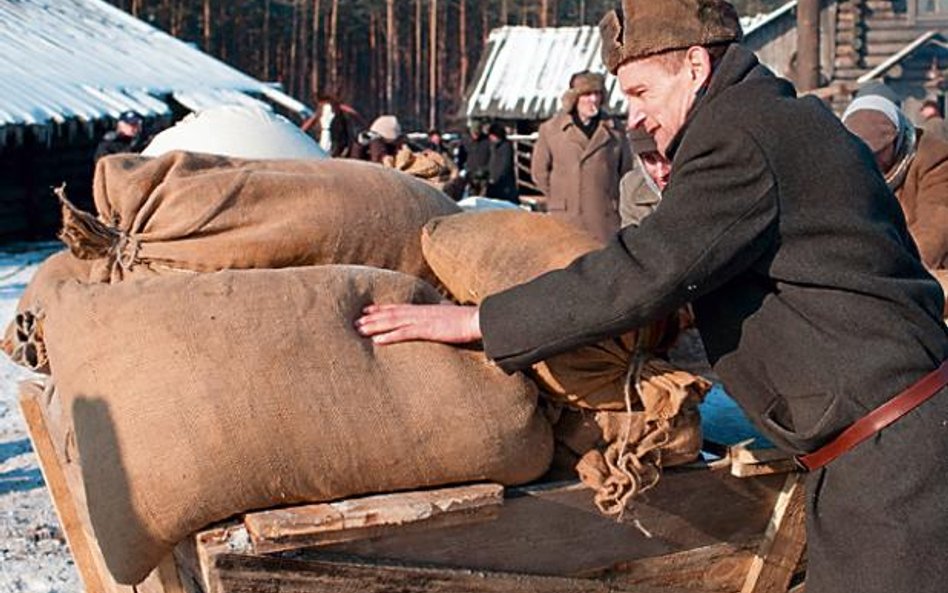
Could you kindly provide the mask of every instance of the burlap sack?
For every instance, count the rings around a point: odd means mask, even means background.
[[[580,479],[596,492],[594,501],[603,513],[614,515],[621,514],[633,497],[657,484],[663,467],[670,467],[694,461],[702,446],[701,422],[698,407],[711,385],[707,380],[675,368],[665,361],[653,358],[644,362],[639,377],[636,401],[628,412],[565,410],[553,426],[557,446],[572,454]]]
[[[224,269],[271,268],[319,264],[356,264],[390,269],[433,280],[421,252],[419,235],[423,225],[431,218],[461,211],[444,194],[415,178],[377,165],[345,159],[315,160],[244,160],[208,155],[173,152],[152,159],[134,155],[116,155],[101,159],[97,164],[93,189],[99,220],[85,220],[73,209],[65,208],[62,238],[80,258],[102,258],[96,279],[120,280],[145,270],[179,269],[204,272]]]
[[[107,285],[62,284],[46,311],[46,333],[51,366],[58,394],[71,406],[91,520],[110,570],[120,583],[138,583],[184,535],[239,512],[279,505],[336,499],[354,495],[483,480],[516,485],[539,477],[549,465],[552,448],[550,425],[538,411],[536,388],[522,375],[508,376],[478,352],[424,341],[379,347],[356,333],[352,324],[367,303],[437,303],[440,295],[427,284],[399,273],[362,267],[323,266],[277,270],[226,271],[212,274],[171,275]]]
[[[478,304],[487,296],[533,279],[547,272],[565,267],[578,257],[602,247],[601,243],[583,231],[548,216],[517,210],[494,210],[459,214],[433,220],[425,226],[422,236],[424,256],[440,281],[459,302]],[[543,389],[555,398],[578,407],[607,410],[625,410],[623,392],[628,369],[634,349],[664,350],[677,336],[677,319],[670,319],[656,323],[639,331],[547,359],[533,368],[534,375]]]
[[[17,305],[15,316],[6,327],[1,349],[15,362],[36,372],[45,373],[49,372],[41,319],[37,318],[36,313],[57,284],[68,280],[88,281],[93,264],[89,261],[76,258],[67,251],[62,251],[47,258],[39,267],[24,291]]]

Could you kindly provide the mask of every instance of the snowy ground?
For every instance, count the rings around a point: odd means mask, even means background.
[[[82,586],[66,545],[48,494],[17,403],[17,382],[31,377],[31,373],[9,361],[7,357],[0,353],[0,593],[80,593]],[[19,297],[40,262],[62,246],[53,243],[0,246],[0,333],[12,317]]]

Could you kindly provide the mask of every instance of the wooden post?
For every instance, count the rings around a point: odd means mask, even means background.
[[[820,0],[799,0],[797,7],[797,60],[798,90],[806,91],[819,87],[820,62]]]
[[[774,512],[757,556],[753,560],[742,589],[740,593],[785,593],[805,549],[805,498],[804,477],[800,474],[791,474],[787,479],[775,506]]]

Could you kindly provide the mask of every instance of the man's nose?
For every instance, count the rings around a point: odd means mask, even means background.
[[[637,128],[644,122],[645,118],[644,113],[640,110],[630,105],[628,115],[627,125],[627,129],[631,131]]]

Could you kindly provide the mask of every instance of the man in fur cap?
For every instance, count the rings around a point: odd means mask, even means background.
[[[649,132],[673,166],[660,206],[637,227],[627,227],[603,249],[580,258],[566,268],[486,298],[479,307],[371,305],[357,322],[360,332],[381,344],[418,338],[456,343],[482,339],[486,354],[509,373],[561,352],[636,328],[690,301],[713,369],[761,430],[777,445],[796,454],[810,472],[807,479],[808,593],[940,593],[948,580],[948,386],[948,329],[941,319],[942,291],[922,265],[899,206],[874,163],[872,152],[814,97],[797,98],[793,85],[776,77],[739,43],[742,32],[733,6],[721,0],[625,0],[601,22],[604,62],[616,76],[629,101],[629,126]]]
[[[620,224],[618,212],[619,181],[631,167],[631,157],[623,130],[602,112],[601,107],[605,90],[605,80],[602,74],[584,71],[573,75],[563,98],[563,109],[541,126],[531,161],[531,177],[546,197],[547,210],[550,214],[587,231],[604,242],[618,231]]]

